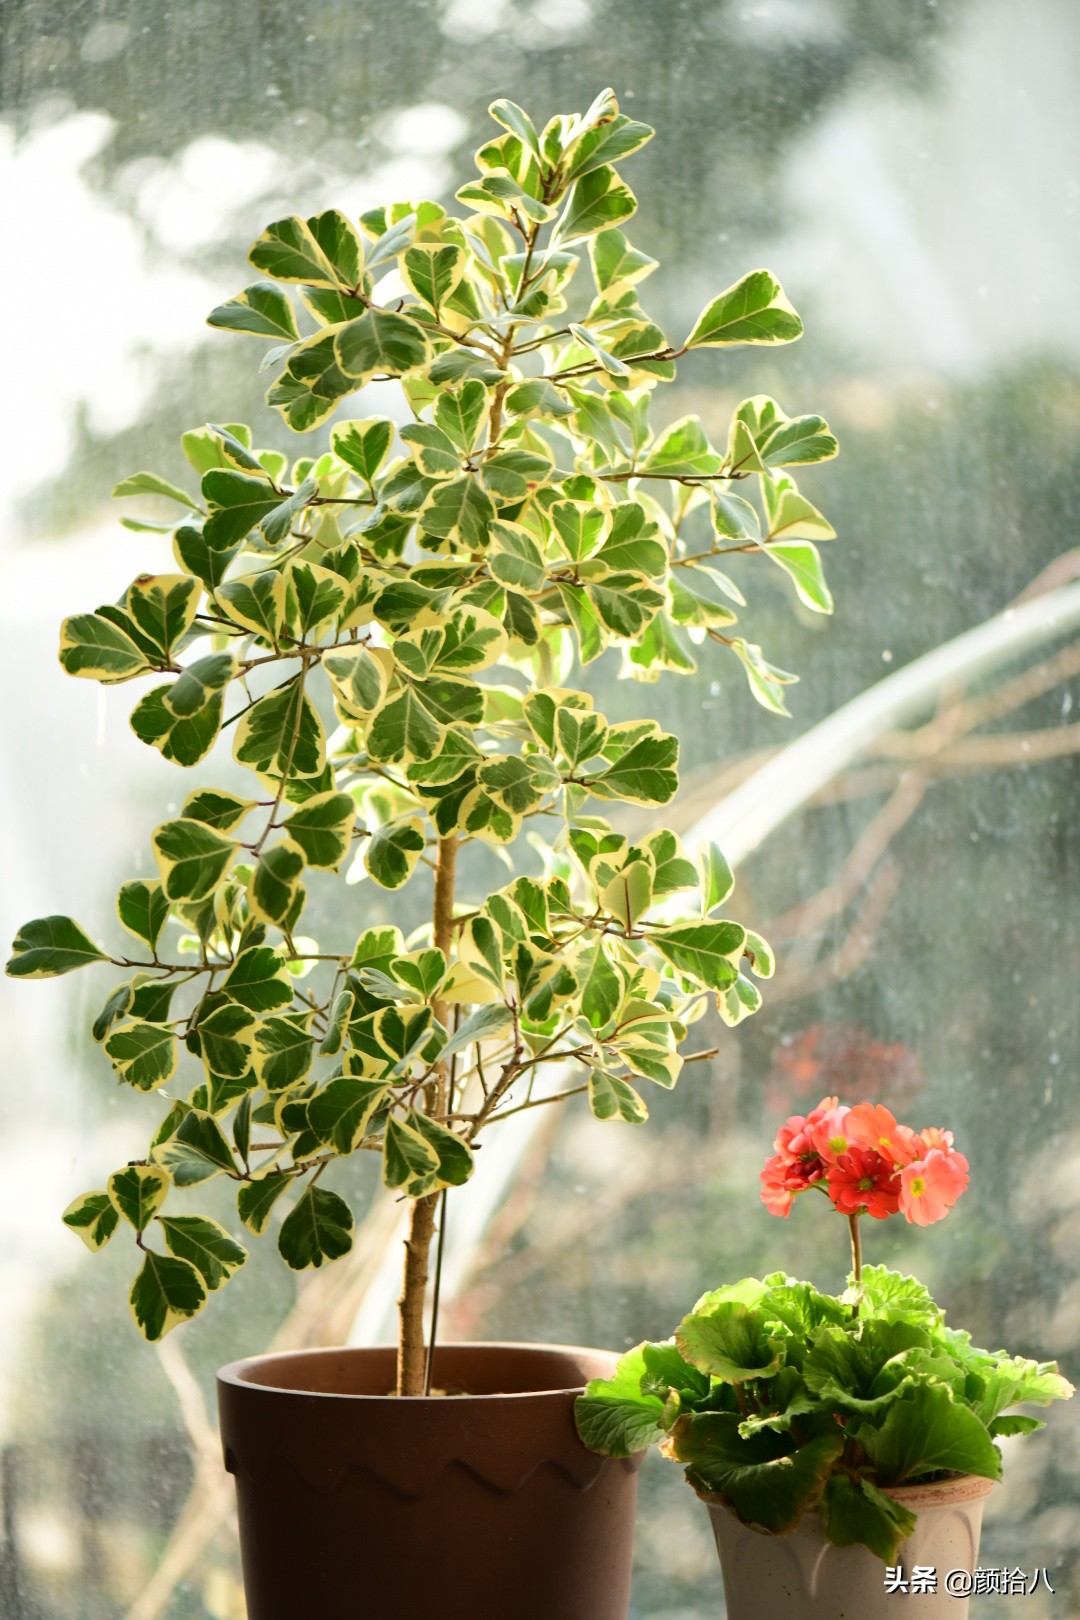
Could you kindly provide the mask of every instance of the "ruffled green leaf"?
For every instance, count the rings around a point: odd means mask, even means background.
[[[580,1438],[592,1450],[614,1457],[630,1457],[664,1438],[662,1419],[664,1401],[654,1393],[643,1393],[642,1385],[648,1374],[643,1345],[639,1345],[619,1358],[612,1378],[591,1380],[575,1403],[575,1421]]]
[[[880,1428],[864,1423],[855,1432],[873,1462],[880,1485],[900,1484],[940,1471],[977,1474],[997,1480],[1001,1475],[1001,1457],[984,1424],[966,1405],[954,1398],[952,1391],[942,1384],[915,1384],[890,1405]]]
[[[803,1513],[817,1504],[832,1467],[845,1442],[840,1432],[823,1434],[792,1451],[786,1438],[764,1431],[746,1440],[738,1434],[739,1419],[731,1414],[714,1412],[687,1414],[676,1422],[669,1439],[672,1456],[687,1464],[687,1479],[702,1495],[721,1497],[744,1523],[777,1535],[793,1528]]]
[[[916,1524],[916,1516],[866,1478],[853,1478],[844,1474],[834,1474],[827,1482],[819,1506],[823,1530],[828,1540],[836,1546],[865,1545],[887,1565],[895,1565],[901,1544],[913,1534]]]

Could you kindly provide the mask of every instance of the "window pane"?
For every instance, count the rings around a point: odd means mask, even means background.
[[[883,695],[878,733],[808,798],[789,775],[784,816],[740,860],[736,910],[776,944],[781,962],[760,1014],[734,1033],[707,1017],[690,1042],[720,1056],[688,1068],[675,1093],[652,1091],[648,1126],[598,1125],[578,1103],[523,1141],[511,1188],[472,1255],[461,1252],[443,1323],[447,1334],[623,1345],[667,1334],[705,1288],[774,1267],[840,1287],[846,1262],[841,1226],[802,1206],[781,1226],[757,1202],[757,1174],[779,1119],[830,1092],[889,1101],[917,1124],[946,1123],[973,1164],[973,1187],[946,1228],[868,1233],[873,1258],[917,1271],[976,1341],[1080,1368],[1078,1026],[1077,566],[1080,311],[1067,290],[1077,251],[1076,13],[1052,0],[1027,0],[1021,30],[1006,0],[652,3],[648,0],[310,0],[306,3],[9,0],[0,15],[0,150],[9,232],[2,624],[8,699],[0,712],[0,826],[8,852],[0,901],[8,938],[26,917],[68,911],[103,936],[119,881],[151,870],[148,831],[177,808],[189,785],[129,732],[125,696],[65,680],[53,655],[60,617],[116,597],[140,569],[167,567],[167,542],[119,528],[107,492],[142,465],[182,480],[179,433],[198,421],[244,419],[294,453],[239,339],[203,331],[204,313],[242,283],[247,246],[268,218],[335,205],[353,214],[391,196],[452,196],[486,131],[486,103],[507,94],[543,114],[586,105],[606,81],[659,132],[629,172],[641,202],[633,239],[664,262],[648,301],[666,330],[680,333],[710,295],[759,263],[773,267],[807,323],[798,348],[689,356],[661,404],[667,420],[696,411],[718,435],[746,393],[772,393],[790,413],[822,409],[841,438],[842,456],[805,480],[840,534],[825,556],[838,610],[831,621],[797,606],[780,570],[769,593],[757,558],[734,558],[731,577],[756,579],[749,637],[801,678],[786,721],[754,704],[733,658],[703,654],[698,674],[639,687],[608,654],[587,677],[612,719],[649,713],[683,738],[684,788],[671,823],[687,833],[795,738],[892,674],[1037,592],[1061,591],[1055,628],[969,668],[955,653],[949,683],[897,718]],[[114,1620],[142,1595],[141,1619],[241,1615],[229,1491],[208,1426],[215,1366],[289,1335],[386,1334],[394,1283],[347,1271],[299,1292],[265,1242],[225,1298],[157,1355],[141,1343],[127,1315],[128,1254],[85,1255],[57,1218],[66,1202],[144,1146],[145,1109],[117,1087],[88,1032],[108,975],[2,991],[6,1083],[0,1092],[0,1494],[0,1608],[21,1620]],[[1077,1607],[1077,1414],[1064,1407],[1037,1439],[1006,1442],[1006,1479],[987,1511],[983,1565],[1047,1567],[1062,1615]],[[643,1475],[634,1620],[702,1620],[717,1613],[719,1580],[705,1516],[672,1466],[652,1457]],[[361,1166],[344,1183],[374,1249],[394,1222]],[[992,1595],[979,1600],[985,1620],[1013,1612]]]

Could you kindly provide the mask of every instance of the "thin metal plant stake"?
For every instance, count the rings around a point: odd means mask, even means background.
[[[424,1395],[430,1397],[432,1382],[434,1350],[436,1345],[446,1224],[448,1187],[444,1187],[440,1197],[439,1228],[436,1253],[435,1272],[429,1340],[426,1363]]]

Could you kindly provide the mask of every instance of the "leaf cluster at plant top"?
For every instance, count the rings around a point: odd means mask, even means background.
[[[475,1137],[488,1122],[539,1101],[537,1070],[557,1060],[574,1064],[599,1119],[644,1120],[643,1082],[672,1087],[686,1030],[711,999],[732,1026],[757,1009],[770,951],[753,931],[718,915],[732,878],[715,846],[692,858],[663,827],[632,843],[595,812],[612,803],[660,808],[677,790],[678,741],[649,719],[609,723],[571,675],[614,647],[635,679],[694,670],[696,648],[713,642],[740,661],[757,700],[781,713],[786,675],[733,627],[744,597],[716,564],[727,553],[757,553],[784,573],[809,608],[832,608],[815,542],[834,532],[788,470],[834,456],[837,444],[819,415],[789,416],[763,395],[739,404],[724,443],[714,446],[697,416],[652,430],[650,397],[690,350],[792,341],[802,325],[772,274],[756,270],[713,299],[674,346],[639,304],[639,287],[657,266],[622,233],[636,200],[614,167],[652,135],[605,92],[584,115],[557,115],[540,133],[514,103],[492,105],[500,133],[477,152],[478,178],[459,189],[463,218],[430,201],[372,209],[356,225],[336,210],[271,224],[250,252],[261,278],[212,312],[211,325],[268,339],[269,400],[297,432],[314,430],[370,380],[398,379],[412,422],[374,416],[333,422],[326,442],[293,462],[236,422],[198,427],[182,437],[199,493],[139,471],[114,492],[150,503],[127,527],[171,537],[177,571],[139,575],[120,600],[64,621],[59,657],[68,673],[110,684],[159,674],[130,717],[135,733],[167,759],[191,768],[229,731],[234,759],[254,775],[249,794],[199,785],[151,837],[158,876],[122,884],[117,914],[139,951],[100,947],[69,917],[38,918],[19,931],[8,973],[38,978],[105,961],[125,970],[93,1028],[120,1081],[146,1093],[173,1083],[182,1048],[202,1064],[202,1082],[169,1098],[145,1157],[71,1205],[64,1219],[96,1250],[126,1221],[145,1253],[131,1305],[149,1339],[196,1313],[244,1260],[244,1249],[212,1220],[162,1213],[173,1191],[223,1176],[237,1182],[240,1220],[259,1234],[282,1193],[298,1191],[277,1242],[291,1267],[317,1267],[350,1249],[354,1219],[344,1199],[318,1181],[335,1160],[359,1150],[379,1153],[385,1185],[417,1202],[470,1177]],[[342,871],[393,891],[434,869],[432,927],[408,941],[395,926],[359,927],[323,946],[300,933],[307,871]],[[534,871],[467,906],[454,895],[455,852],[472,841],[503,848],[527,837]]]
[[[954,1148],[952,1131],[901,1125],[883,1104],[842,1105],[833,1095],[782,1125],[761,1175],[761,1198],[771,1213],[786,1219],[795,1197],[817,1190],[848,1220],[853,1263],[849,1289],[838,1299],[780,1272],[706,1292],[666,1343],[643,1343],[622,1357],[611,1380],[594,1380],[575,1404],[579,1431],[586,1444],[605,1454],[624,1458],[655,1442],[686,1467],[686,1479],[704,1498],[722,1502],[744,1523],[778,1535],[790,1530],[810,1511],[817,1511],[825,1539],[839,1546],[861,1543],[890,1564],[915,1525],[915,1517],[889,1489],[963,1473],[1000,1478],[999,1436],[1028,1433],[1045,1425],[1006,1408],[1067,1398],[1075,1392],[1054,1365],[976,1349],[969,1334],[947,1327],[944,1313],[918,1281],[881,1267],[863,1267],[859,1225],[865,1213],[881,1221],[901,1213],[912,1224],[927,1226],[946,1217],[968,1185],[968,1161]]]

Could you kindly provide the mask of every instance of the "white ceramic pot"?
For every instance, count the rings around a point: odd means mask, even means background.
[[[897,1560],[910,1590],[887,1592],[885,1565],[864,1546],[837,1547],[824,1540],[817,1514],[806,1514],[792,1533],[776,1536],[744,1526],[719,1500],[706,1500],[721,1560],[728,1620],[967,1620],[968,1598],[948,1595],[945,1580],[951,1570],[973,1571],[977,1563],[983,1504],[995,1482],[978,1476],[963,1476],[935,1483],[891,1488],[889,1494],[918,1516],[915,1532],[900,1548]],[[936,1570],[937,1591],[916,1593],[910,1589],[911,1575],[916,1566]]]

